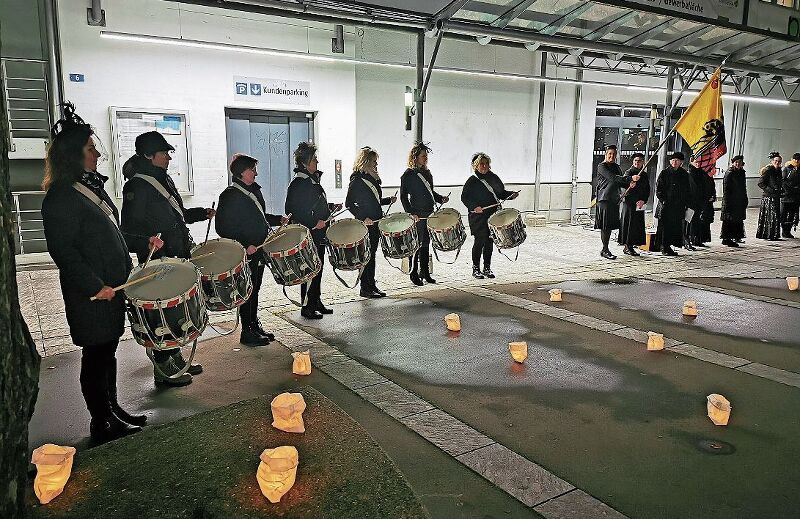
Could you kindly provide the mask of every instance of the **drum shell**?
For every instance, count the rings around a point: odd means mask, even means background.
[[[371,257],[369,235],[367,228],[361,221],[351,218],[347,218],[336,222],[329,227],[327,233],[327,247],[329,255],[329,260],[333,268],[347,271],[360,270],[369,262]],[[345,225],[352,226],[358,230],[360,235],[362,228],[364,234],[358,239],[350,243],[340,243],[331,239],[331,230],[338,226],[343,226]]]
[[[279,285],[290,286],[306,283],[315,277],[323,267],[315,244],[312,239],[310,231],[306,227],[299,224],[289,224],[275,232],[280,232],[285,229],[300,228],[304,231],[302,239],[291,248],[286,250],[270,252],[265,251],[266,264],[272,273],[275,280]],[[272,239],[269,236],[266,243]]]
[[[419,248],[420,244],[416,224],[409,214],[411,225],[403,230],[395,232],[389,232],[379,226],[379,230],[381,247],[385,257],[393,259],[400,259],[413,256]]]
[[[523,243],[527,237],[525,225],[520,212],[515,209],[504,209],[493,214],[489,219],[488,224],[491,238],[499,249],[507,249],[517,247]],[[499,215],[510,214],[516,213],[516,217],[511,222],[500,225],[496,223],[499,219]]]
[[[228,311],[244,304],[252,294],[253,288],[250,269],[245,249],[236,241],[223,238],[219,238],[194,247],[192,251],[192,256],[203,254],[203,249],[206,244],[223,244],[241,254],[241,260],[230,268],[219,272],[205,272],[201,266],[197,265],[201,272],[201,286],[206,299],[206,306],[209,311]]]
[[[427,226],[430,237],[432,247],[439,251],[447,252],[459,249],[463,246],[467,237],[465,227],[459,213],[451,208],[446,208],[432,214],[427,221]],[[458,215],[457,221],[451,226],[444,228],[432,227],[430,223],[432,219],[436,217],[436,215],[445,212],[449,212]]]

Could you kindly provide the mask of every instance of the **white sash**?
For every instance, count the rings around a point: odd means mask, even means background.
[[[368,180],[367,179],[362,177],[361,179],[369,188],[370,189],[377,200],[379,205],[380,205],[381,201],[381,197],[373,183]]]
[[[263,216],[265,212],[265,208],[261,206],[259,201],[255,194],[235,182],[231,185],[240,191],[250,198],[259,210],[259,213]]]
[[[492,195],[497,203],[499,204],[500,200],[495,192],[488,182],[484,179],[480,178],[476,173],[476,176],[480,182],[482,182],[488,190]]]
[[[422,174],[422,173],[418,171],[417,175],[424,185],[428,191],[435,205],[436,201],[436,198],[435,198],[433,190],[431,186],[427,180]]]
[[[118,228],[119,226],[112,209],[106,202],[98,196],[90,189],[81,183],[75,182],[71,186],[99,207],[109,218],[113,222],[114,226]]]
[[[159,181],[149,175],[137,174],[131,178],[139,178],[144,180],[149,183],[152,187],[164,197],[178,214],[182,222],[184,222],[184,216],[182,208],[175,198],[170,194]]]

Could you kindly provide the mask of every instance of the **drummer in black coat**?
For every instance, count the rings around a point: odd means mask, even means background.
[[[625,193],[621,203],[620,229],[618,235],[618,243],[623,246],[623,254],[637,256],[641,255],[633,248],[646,243],[645,222],[645,209],[650,193],[650,185],[648,175],[642,171],[646,159],[642,153],[637,152],[632,155],[632,167],[625,172],[624,177],[633,185]],[[631,179],[635,176],[639,177],[638,182]]]
[[[620,166],[616,163],[617,153],[617,148],[614,144],[606,146],[605,160],[597,166],[597,192],[596,196],[597,206],[595,222],[595,229],[601,230],[602,249],[600,255],[604,258],[613,260],[617,257],[612,254],[608,247],[612,230],[620,229],[620,211],[619,206],[621,189],[635,186],[639,179],[639,174],[628,178],[623,176]]]
[[[324,188],[320,184],[321,171],[317,169],[318,163],[316,146],[308,142],[301,142],[294,153],[295,165],[295,176],[288,186],[285,210],[287,214],[291,214],[291,222],[302,224],[311,230],[311,234],[322,264],[320,271],[308,284],[301,285],[301,296],[303,301],[302,316],[309,319],[321,319],[323,314],[332,314],[333,311],[325,307],[321,300],[321,279],[324,266],[326,231],[332,211],[341,210],[341,204],[328,204]]]
[[[47,153],[45,177],[42,186],[46,194],[41,209],[48,250],[58,269],[66,316],[73,342],[82,348],[80,379],[81,390],[91,417],[90,432],[95,441],[102,442],[139,431],[146,421],[146,415],[132,416],[120,407],[117,397],[117,365],[115,353],[124,330],[125,312],[125,295],[110,288],[125,283],[133,266],[125,242],[118,228],[118,213],[115,205],[102,186],[108,178],[96,172],[98,153],[95,147],[92,128],[76,115],[71,103],[64,107],[64,119],[57,122],[52,131],[52,142]]]
[[[345,202],[345,206],[355,218],[364,222],[368,229],[371,255],[369,261],[362,272],[360,296],[370,298],[385,297],[386,293],[378,289],[375,280],[375,265],[380,236],[377,222],[383,215],[382,206],[391,204],[396,201],[396,197],[382,197],[381,180],[378,171],[378,153],[370,147],[364,147],[359,151],[354,164]]]
[[[158,131],[150,131],[137,136],[135,143],[136,154],[123,165],[123,175],[127,180],[123,188],[122,223],[121,228],[130,250],[136,254],[140,263],[145,261],[150,251],[153,236],[160,233],[164,246],[153,254],[153,258],[166,257],[189,258],[193,242],[187,224],[211,218],[215,215],[214,209],[200,208],[185,209],[180,195],[167,171],[171,158],[170,152],[175,150]],[[186,363],[179,348],[153,351],[153,357],[158,366],[154,368],[154,378],[157,385],[184,386],[192,382],[192,376],[202,373],[202,366],[196,364],[189,367],[188,371],[179,377],[168,377],[182,370]]]
[[[684,243],[684,234],[683,230],[685,219],[688,198],[690,190],[688,172],[681,167],[685,157],[682,152],[674,152],[670,157],[670,165],[659,174],[656,184],[656,195],[658,199],[655,215],[658,220],[657,230],[652,246],[653,250],[661,250],[663,255],[674,256],[679,254],[672,249],[672,246],[682,247]]]
[[[477,279],[496,278],[491,269],[491,261],[493,249],[493,244],[490,238],[488,222],[490,216],[500,209],[500,202],[510,199],[514,199],[518,196],[517,192],[507,191],[501,179],[491,169],[491,159],[487,154],[480,152],[473,155],[471,164],[473,173],[466,181],[462,191],[461,200],[469,211],[468,219],[471,233],[474,237],[474,242],[472,250],[473,276]],[[481,272],[480,265],[482,255],[484,267]]]
[[[238,241],[246,250],[253,288],[251,295],[239,309],[242,325],[240,342],[248,346],[263,346],[274,340],[274,335],[263,329],[257,315],[258,307],[258,294],[262,284],[265,265],[264,253],[260,247],[264,242],[271,231],[271,225],[277,226],[288,222],[288,218],[280,215],[267,214],[265,201],[259,184],[255,182],[257,174],[257,160],[249,155],[237,154],[232,160],[229,168],[232,175],[232,184],[221,193],[217,210],[215,225],[218,236]]]
[[[400,196],[401,202],[406,212],[418,218],[426,218],[434,212],[435,204],[443,204],[449,201],[448,196],[443,196],[435,191],[432,174],[428,168],[428,155],[431,150],[425,143],[416,143],[409,152],[408,168],[401,176]],[[430,254],[429,250],[430,240],[426,220],[418,220],[416,224],[420,246],[413,258],[412,268],[410,274],[410,279],[415,285],[422,286],[424,281],[430,283],[437,283],[430,275]]]

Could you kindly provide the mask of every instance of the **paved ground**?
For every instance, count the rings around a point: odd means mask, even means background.
[[[496,281],[471,279],[467,249],[453,266],[436,263],[438,284],[412,288],[407,278],[379,259],[378,279],[390,298],[368,302],[338,284],[327,265],[322,293],[337,313],[318,322],[298,321],[297,313],[278,290],[262,290],[261,321],[276,331],[280,342],[259,350],[239,348],[233,336],[202,341],[199,354],[207,369],[190,387],[158,393],[152,389],[150,370],[139,346],[127,341],[120,352],[124,401],[150,413],[155,424],[298,384],[288,371],[288,350],[310,349],[317,370],[306,380],[360,422],[400,468],[432,517],[497,517],[541,515],[547,517],[790,517],[797,508],[798,468],[786,461],[796,454],[797,413],[800,408],[800,300],[781,279],[800,273],[800,240],[771,243],[749,238],[740,250],[719,246],[669,259],[656,254],[610,262],[599,258],[599,234],[577,227],[530,228],[517,263],[495,255]],[[76,382],[79,355],[69,341],[54,270],[28,267],[18,274],[23,311],[44,356],[40,398],[31,428],[32,444],[55,440],[84,446],[85,417]],[[721,392],[733,400],[734,415],[728,428],[714,427],[705,416],[704,397],[711,392]],[[523,367],[509,361],[505,344],[513,339],[528,340],[531,358]],[[666,334],[668,350],[659,354],[643,351],[648,329]],[[440,319],[448,311],[459,311],[465,328],[460,335],[447,334]],[[700,303],[700,316],[689,323],[679,315],[684,298]],[[565,289],[565,302],[550,305],[545,288],[554,284]],[[749,215],[748,236],[754,235],[755,214]]]

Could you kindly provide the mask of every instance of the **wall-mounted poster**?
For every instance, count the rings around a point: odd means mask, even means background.
[[[122,173],[123,164],[135,153],[135,140],[138,135],[151,131],[159,131],[175,149],[168,171],[181,195],[193,195],[190,129],[188,111],[172,110],[157,110],[110,107],[110,115],[112,138],[115,191],[117,198],[122,198],[122,190],[125,180]]]

